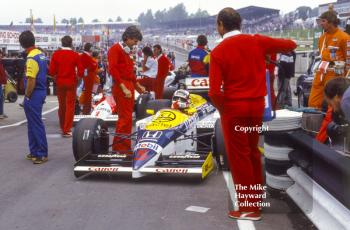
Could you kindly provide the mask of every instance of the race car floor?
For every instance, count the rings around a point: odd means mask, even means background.
[[[127,176],[92,176],[79,180],[74,177],[73,172],[74,159],[72,153],[72,138],[61,138],[59,130],[56,111],[44,115],[49,147],[49,161],[42,165],[34,165],[23,157],[28,153],[27,129],[26,124],[0,129],[0,229],[9,230],[66,230],[73,229],[96,230],[112,229],[131,230],[137,229],[148,230],[161,229],[176,230],[253,229],[315,229],[312,225],[286,195],[269,190],[269,201],[272,207],[263,209],[263,220],[257,222],[233,220],[227,217],[229,202],[229,195],[223,175],[221,171],[214,171],[204,182],[194,178],[152,175],[136,181]],[[198,206],[193,208],[198,211],[185,211],[191,206]]]

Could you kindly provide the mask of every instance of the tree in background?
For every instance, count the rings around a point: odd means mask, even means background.
[[[84,20],[81,16],[78,20],[78,23],[83,24],[84,22]]]
[[[114,21],[110,18],[109,17],[108,22],[112,22]]]
[[[203,11],[199,8],[196,13],[192,14],[194,13],[190,14],[190,16],[188,17],[193,18],[197,18],[206,17],[210,16],[208,12],[205,10],[203,10]]]
[[[166,21],[170,21],[183,20],[188,18],[188,14],[185,7],[183,3],[180,3],[174,7],[170,7],[168,11],[167,12],[166,17]]]
[[[78,21],[76,18],[70,18],[69,23],[72,25],[76,25]]]
[[[160,10],[158,10],[153,14],[151,9],[148,9],[145,14],[145,12],[142,12],[137,19],[138,22],[144,27],[151,27],[156,24],[159,23],[171,21],[176,21],[191,18],[207,17],[211,15],[205,10],[198,9],[197,12],[193,13],[189,15],[183,3],[180,3],[173,7],[170,7],[167,11],[166,9]]]
[[[128,22],[131,22],[133,20],[130,18],[129,17]]]
[[[92,23],[98,23],[100,21],[98,19],[94,19],[93,18]]]
[[[297,13],[296,18],[298,19],[302,19],[304,21],[311,16],[310,15],[310,14],[312,10],[310,7],[305,6],[301,6],[297,8],[296,11]]]
[[[64,24],[69,24],[69,20],[64,18],[64,19],[61,20],[61,23]]]
[[[36,18],[38,19],[34,19],[34,23],[43,23],[42,19],[40,18]]]
[[[116,20],[116,22],[121,22],[122,20],[122,19],[119,15]]]
[[[165,8],[164,10],[160,11],[161,10],[156,11],[154,15],[154,18],[157,23],[160,23],[164,21],[166,16],[167,11],[166,10]]]

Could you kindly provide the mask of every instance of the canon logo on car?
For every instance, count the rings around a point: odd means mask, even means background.
[[[120,169],[116,167],[90,167],[89,166],[88,171],[97,172],[116,172]]]
[[[184,168],[157,168],[156,171],[156,173],[175,173],[186,174],[188,171],[188,169]]]
[[[199,159],[200,157],[200,155],[170,155],[169,158],[172,159]]]
[[[204,78],[202,79],[193,79],[191,83],[192,86],[198,86],[205,87],[209,87],[209,80],[208,78]]]

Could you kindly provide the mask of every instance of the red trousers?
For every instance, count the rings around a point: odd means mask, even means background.
[[[114,85],[112,91],[116,105],[116,109],[118,116],[118,120],[116,123],[115,133],[118,135],[114,137],[112,150],[117,151],[121,151],[121,153],[125,153],[125,151],[131,151],[131,142],[130,138],[126,139],[121,136],[127,136],[131,134],[132,130],[132,115],[134,107],[134,83],[130,81],[123,81],[124,85],[132,92],[132,98],[126,98],[125,95],[120,88],[119,85]]]
[[[149,91],[154,91],[156,80],[155,78],[145,77],[142,78],[137,80],[141,85],[145,87],[146,91],[151,92]]]
[[[57,85],[56,90],[57,95],[59,104],[58,115],[59,117],[60,127],[63,133],[67,133],[72,131],[71,130],[73,124],[74,112],[75,108],[76,90],[76,86],[77,85],[74,84],[70,85]]]
[[[159,77],[157,76],[155,83],[154,89],[155,93],[155,99],[162,99],[163,97],[163,93],[164,89],[165,77],[167,76],[163,77]]]
[[[83,105],[83,109],[82,113],[85,115],[90,115],[91,111],[92,103],[92,91],[94,82],[94,78],[89,75],[83,78],[84,82],[84,96]]]
[[[248,198],[243,198],[251,194],[261,194],[263,191],[252,188],[250,186],[262,185],[263,181],[261,158],[261,154],[258,148],[259,134],[257,130],[247,131],[242,130],[245,128],[253,128],[260,127],[262,123],[262,117],[264,109],[264,98],[258,98],[260,99],[240,100],[226,103],[225,101],[223,111],[220,111],[226,150],[232,176],[235,186],[238,199],[237,200],[240,204],[244,204],[245,200],[249,202],[249,205],[245,205],[246,207],[239,206],[239,211],[244,212],[258,211],[258,207],[254,207],[254,202],[255,204],[262,199]]]

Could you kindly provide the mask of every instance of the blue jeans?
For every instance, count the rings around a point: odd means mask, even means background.
[[[3,86],[4,85],[0,84],[0,115],[3,115],[4,111],[4,95]]]

